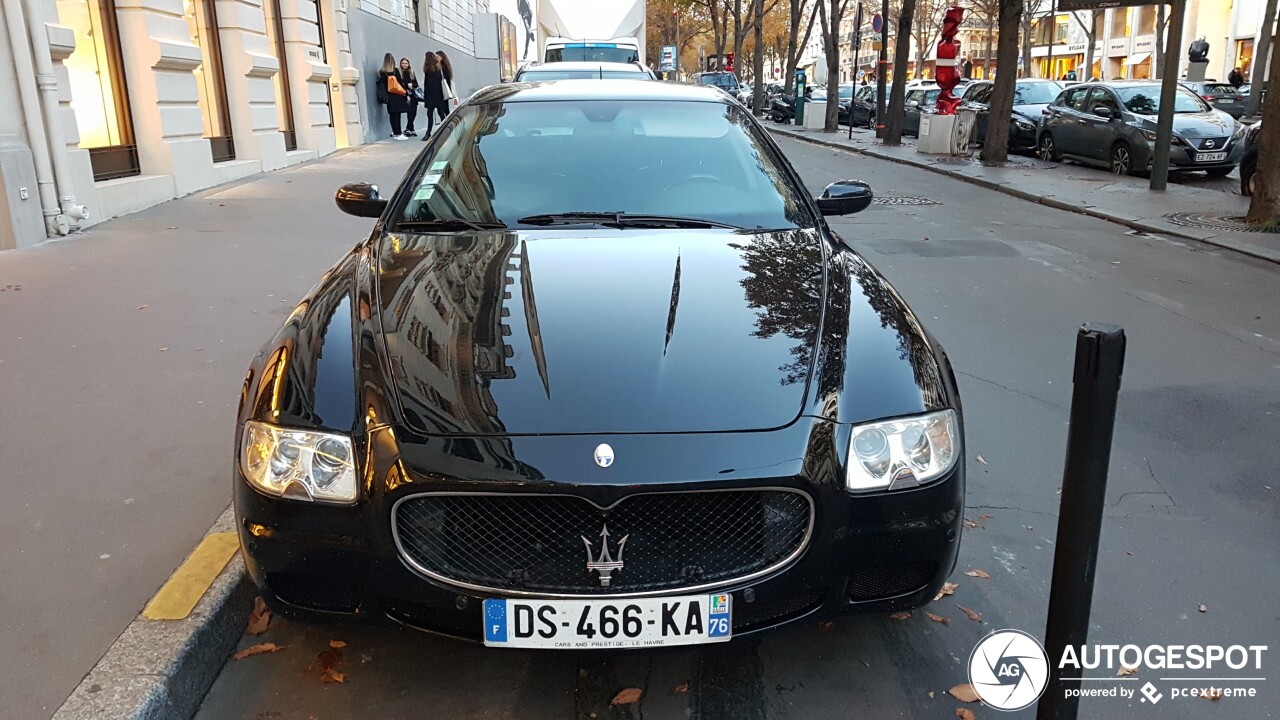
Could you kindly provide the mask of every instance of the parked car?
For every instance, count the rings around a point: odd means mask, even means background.
[[[960,397],[948,357],[889,282],[821,219],[868,208],[874,194],[862,181],[835,181],[816,199],[750,112],[718,91],[674,83],[570,80],[483,88],[461,104],[386,196],[367,182],[345,185],[335,199],[345,212],[374,219],[370,233],[324,274],[253,360],[241,388],[232,465],[236,522],[248,574],[273,612],[301,621],[379,623],[477,639],[491,646],[588,649],[710,643],[802,619],[807,623],[854,612],[895,613],[931,602],[955,566],[964,521],[965,453]]]
[[[615,79],[656,80],[656,76],[651,70],[639,63],[587,62],[566,61],[546,64],[530,63],[521,68],[515,77],[515,82],[530,82],[572,79]]]
[[[1257,166],[1259,149],[1258,141],[1262,122],[1256,122],[1247,128],[1244,141],[1244,151],[1240,162],[1239,169],[1241,184],[1241,195],[1251,197],[1255,188],[1254,177]]]
[[[848,124],[848,119],[851,115],[854,126],[864,126],[870,128],[875,125],[875,120],[877,101],[877,87],[874,83],[858,88],[850,102],[842,108],[843,123]],[[886,93],[891,94],[893,85],[889,82],[886,86]]]
[[[941,88],[936,85],[924,85],[907,89],[904,102],[904,117],[903,130],[904,134],[919,137],[921,114],[934,114],[937,99],[941,92]]]
[[[1242,117],[1246,109],[1247,95],[1228,83],[1212,82],[1201,82],[1181,81],[1182,85],[1198,95],[1213,107],[1226,112],[1236,119]]]
[[[1043,111],[1058,95],[1064,89],[1058,81],[1031,79],[1020,79],[1015,82],[1015,93],[1011,115],[1009,119],[1008,146],[1011,151],[1034,152],[1037,146],[1037,128]],[[985,141],[990,111],[989,105],[994,86],[993,80],[972,82],[965,91],[962,106],[974,110],[976,115],[971,142],[981,146]]]
[[[1086,82],[1066,89],[1046,109],[1038,133],[1038,152],[1041,157],[1055,161],[1067,157],[1080,162],[1105,167],[1118,174],[1132,174],[1148,171],[1153,157],[1157,115],[1161,97],[1161,84],[1151,81]],[[1215,110],[1188,89],[1180,87],[1176,90],[1173,143],[1170,152],[1170,168],[1174,170],[1202,170],[1215,177],[1226,176],[1238,164],[1243,154],[1243,138],[1247,128],[1220,110]]]

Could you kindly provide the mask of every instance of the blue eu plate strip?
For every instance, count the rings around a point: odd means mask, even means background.
[[[507,622],[507,612],[506,601],[501,599],[485,599],[484,604],[485,628],[485,637],[487,642],[504,642],[508,641]]]

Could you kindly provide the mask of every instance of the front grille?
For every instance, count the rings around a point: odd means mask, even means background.
[[[919,562],[897,566],[870,568],[859,571],[849,577],[847,588],[847,595],[849,599],[856,602],[891,598],[923,589],[933,577],[937,569],[937,564],[933,562]]]
[[[1203,151],[1220,151],[1224,149],[1228,143],[1229,138],[1224,137],[1218,138],[1204,138],[1192,139],[1191,142],[1194,143],[1196,148]]]
[[[399,547],[408,563],[424,574],[472,588],[516,593],[582,595],[647,593],[723,584],[768,573],[798,556],[807,541],[812,520],[812,505],[807,495],[788,489],[633,494],[604,510],[578,497],[545,495],[457,494],[421,495],[400,500],[393,511],[393,525]],[[605,588],[597,571],[587,569],[588,554],[601,561],[602,532],[607,526],[609,559],[621,562]]]
[[[735,594],[732,611],[733,631],[737,633],[780,622],[805,613],[815,608],[823,599],[826,593],[825,587],[816,589],[797,589],[780,596],[768,598],[761,598],[752,603],[740,600],[741,594]]]
[[[351,612],[355,611],[359,604],[359,597],[354,586],[346,582],[318,577],[282,573],[267,575],[267,586],[279,597],[290,604],[305,608],[324,611]]]

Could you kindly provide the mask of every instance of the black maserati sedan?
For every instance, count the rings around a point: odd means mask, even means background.
[[[492,86],[475,94],[444,121],[392,194],[355,182],[336,194],[343,211],[376,219],[370,235],[324,274],[253,361],[244,381],[236,431],[234,503],[245,563],[269,607],[289,618],[323,622],[351,620],[416,628],[506,647],[610,648],[709,643],[803,618],[909,609],[932,600],[954,567],[961,532],[964,494],[962,414],[947,355],[885,279],[826,225],[823,215],[858,213],[873,201],[866,183],[840,180],[814,199],[768,135],[742,106],[715,89],[662,83],[572,80]]]

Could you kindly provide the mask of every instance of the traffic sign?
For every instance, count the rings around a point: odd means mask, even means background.
[[[873,16],[872,21],[872,28],[875,33],[880,33],[883,28],[883,19],[881,15],[877,13]]]

